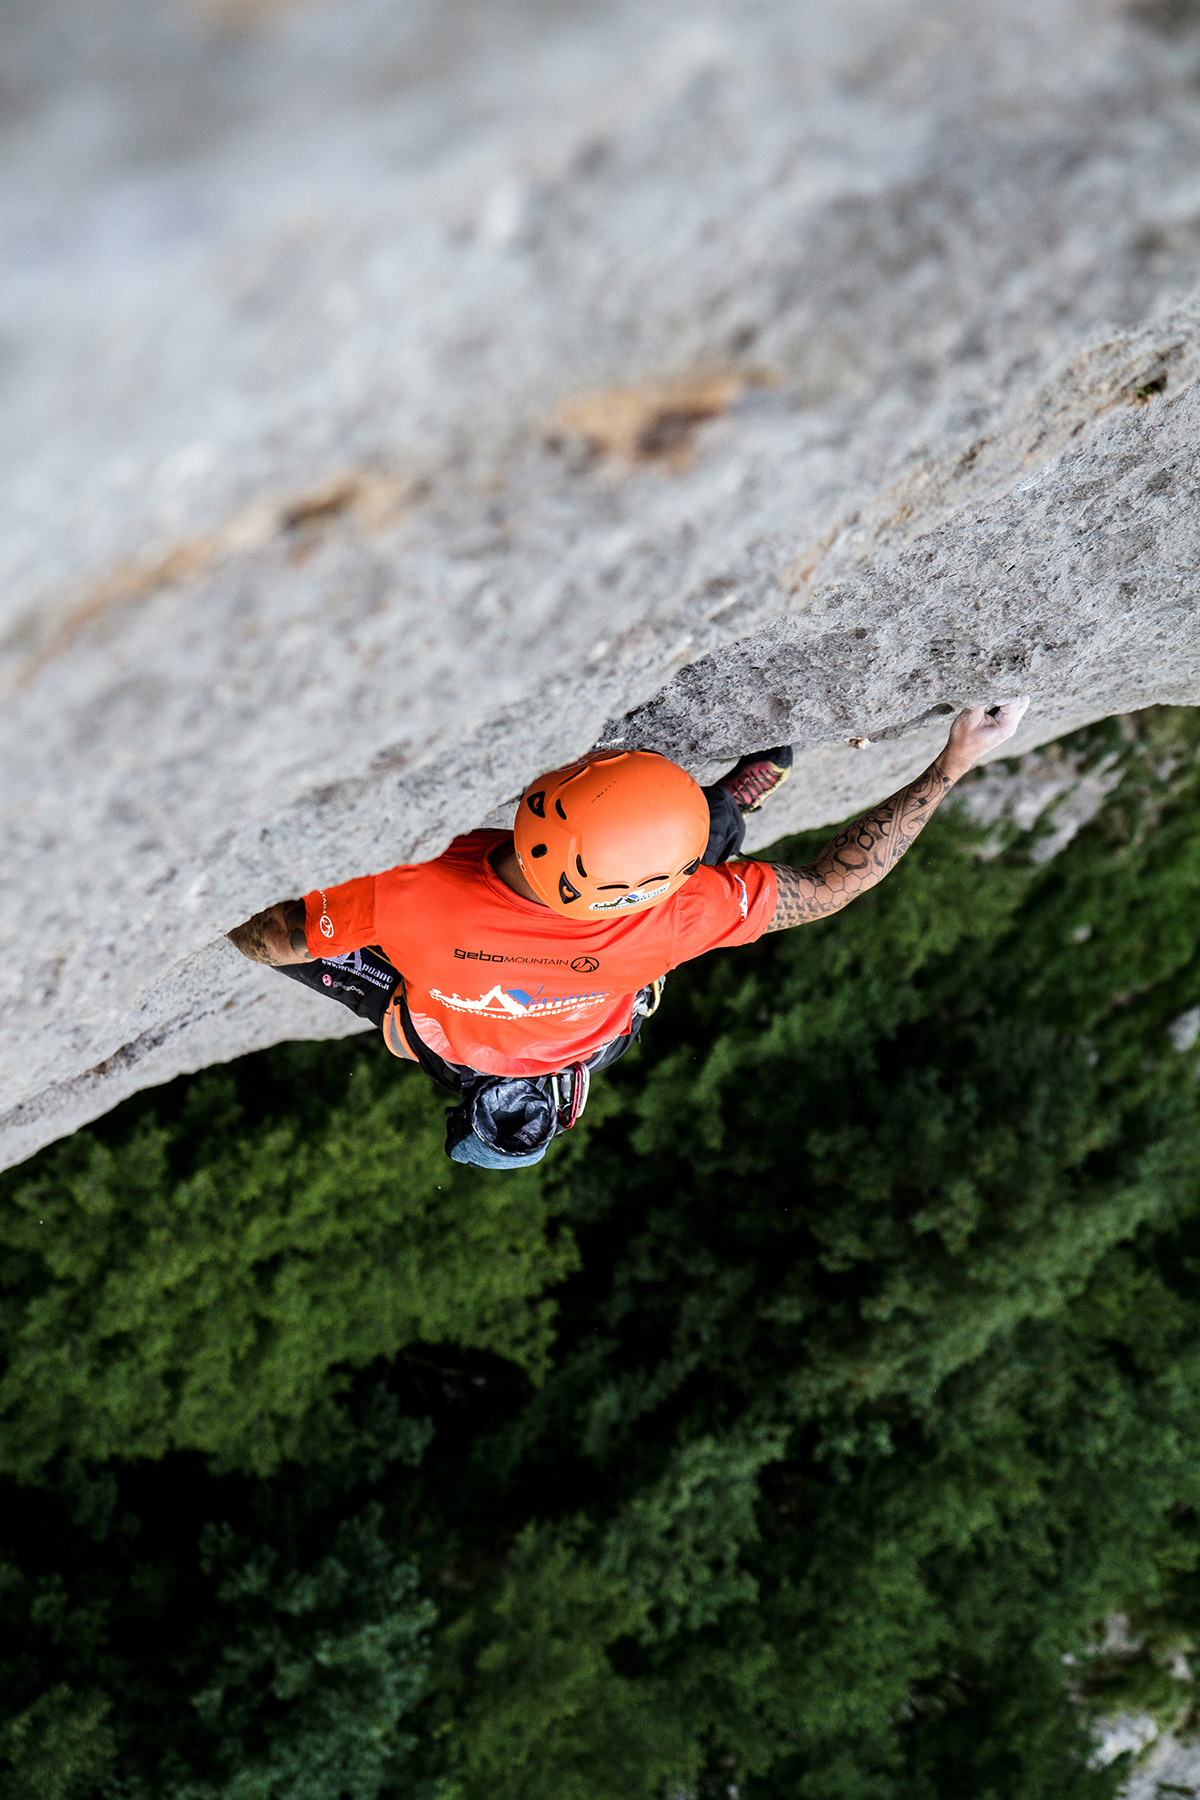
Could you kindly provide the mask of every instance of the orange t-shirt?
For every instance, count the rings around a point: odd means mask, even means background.
[[[683,962],[715,948],[748,944],[763,934],[775,910],[778,884],[769,864],[751,862],[700,868],[671,898],[644,912],[617,913],[579,923],[514,893],[498,878],[487,857],[509,834],[480,830],[456,839],[435,861],[401,866],[306,895],[306,942],[313,957],[334,957],[377,943],[403,975],[413,1024],[421,1039],[443,1059],[496,1075],[548,1074],[587,1057],[630,1029],[633,999],[641,988]]]

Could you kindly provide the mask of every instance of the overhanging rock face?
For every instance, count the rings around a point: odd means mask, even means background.
[[[1200,28],[1183,2],[1123,12],[1106,0],[660,5],[316,1],[291,9],[146,0],[26,0],[6,27],[0,89],[21,98],[0,139],[4,760],[3,1160],[12,1163],[140,1087],[286,1037],[337,1034],[357,1021],[235,956],[221,934],[269,900],[438,851],[456,831],[506,817],[527,778],[600,740],[654,746],[700,770],[764,742],[795,741],[801,771],[759,826],[760,838],[839,817],[910,777],[941,742],[948,710],[1023,688],[1035,697],[1018,748],[1119,709],[1200,698],[1196,589],[1200,544]]]

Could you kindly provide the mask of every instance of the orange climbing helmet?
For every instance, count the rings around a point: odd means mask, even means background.
[[[651,751],[602,751],[540,777],[522,797],[514,827],[514,845],[521,870],[541,900],[565,916],[594,922],[608,913],[658,905],[677,891],[698,868],[710,830],[708,805],[700,786],[678,765]]]

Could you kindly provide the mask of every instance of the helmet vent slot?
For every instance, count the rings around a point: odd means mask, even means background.
[[[558,885],[559,897],[564,904],[568,904],[580,898],[580,892],[572,884],[564,871],[560,876]]]
[[[545,791],[541,790],[526,796],[526,803],[531,811],[539,818],[545,818]]]
[[[555,802],[555,808],[560,818],[565,822],[566,820],[566,815],[560,799],[556,797]]]
[[[539,844],[532,847],[530,854],[535,858],[541,858],[547,854],[548,846],[544,844]]]
[[[581,857],[577,854],[575,859],[577,870],[582,878],[587,879],[587,872],[582,863]]]

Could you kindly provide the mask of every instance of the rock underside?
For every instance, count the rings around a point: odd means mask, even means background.
[[[358,1021],[234,955],[222,933],[270,900],[441,850],[455,832],[506,818],[527,779],[599,741],[654,747],[709,775],[746,748],[792,740],[798,776],[755,822],[755,843],[845,815],[908,779],[939,746],[952,710],[1023,689],[1034,696],[1018,750],[1116,710],[1200,699],[1196,589],[1200,523],[1200,12],[1183,0],[1120,8],[1110,0],[657,0],[315,0],[291,7],[188,0],[10,0],[0,52],[0,380],[3,384],[0,642],[5,770],[0,1161],[12,1163],[141,1087],[290,1036],[339,1035]]]

